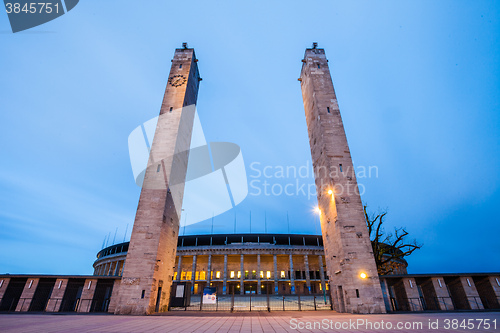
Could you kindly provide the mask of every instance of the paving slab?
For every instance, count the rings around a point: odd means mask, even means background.
[[[4,333],[11,332],[35,333],[42,332],[97,332],[101,333],[128,332],[159,332],[178,333],[199,332],[214,333],[237,332],[241,333],[272,332],[280,333],[299,332],[356,332],[360,333],[373,332],[500,332],[500,312],[459,312],[437,313],[410,313],[363,315],[343,314],[327,311],[322,312],[294,311],[289,312],[219,313],[196,312],[180,313],[167,313],[159,315],[143,316],[80,314],[31,314],[27,313],[15,314],[0,314],[0,332]]]

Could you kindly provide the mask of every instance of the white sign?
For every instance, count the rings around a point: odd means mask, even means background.
[[[176,292],[176,296],[174,297],[179,298],[185,297],[184,296],[184,285],[177,285]]]

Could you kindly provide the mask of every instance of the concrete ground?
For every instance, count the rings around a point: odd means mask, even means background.
[[[200,312],[172,313],[150,316],[128,316],[76,314],[0,314],[0,333],[13,332],[121,332],[236,332],[420,332],[500,332],[500,312],[462,312],[440,313],[416,313],[373,315],[363,315],[341,314],[328,311],[306,312],[291,312],[271,312],[217,313]]]

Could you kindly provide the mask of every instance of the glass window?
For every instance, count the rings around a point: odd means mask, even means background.
[[[220,275],[220,271],[217,271],[216,274],[216,279],[220,279],[221,273]]]
[[[285,277],[285,271],[281,271],[281,274],[280,276],[283,280]]]
[[[235,276],[235,272],[234,271],[230,271],[230,277],[232,280]]]

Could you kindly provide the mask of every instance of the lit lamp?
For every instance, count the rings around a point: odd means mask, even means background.
[[[330,190],[328,190],[328,194],[331,195],[333,194],[333,192],[330,188]]]
[[[367,278],[367,274],[363,272],[360,274],[360,278],[365,279]]]

